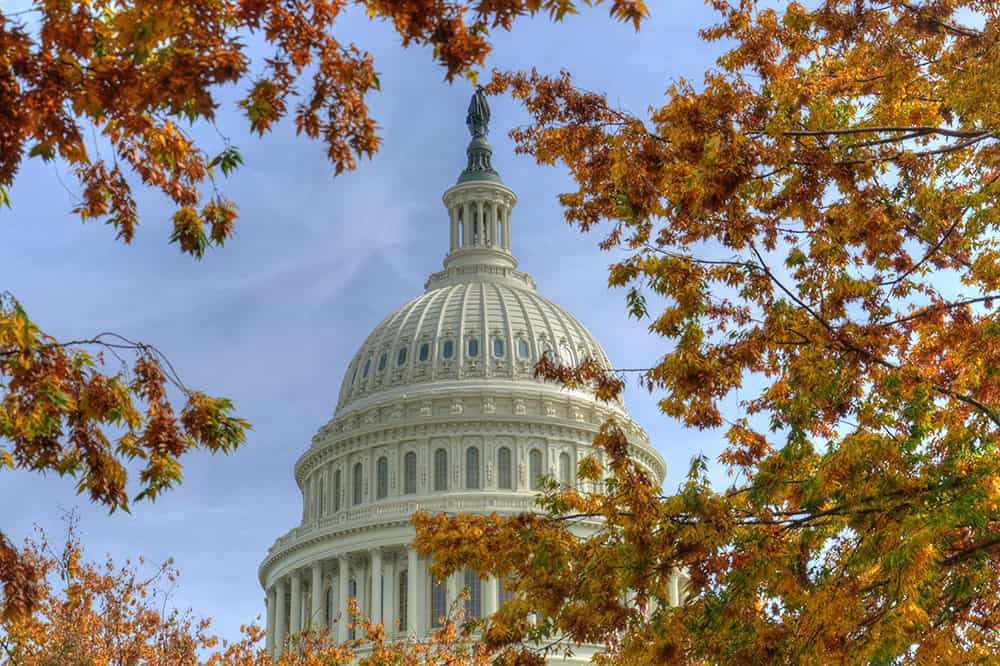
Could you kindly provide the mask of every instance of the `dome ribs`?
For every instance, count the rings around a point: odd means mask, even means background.
[[[508,307],[508,303],[498,285],[493,284],[492,287],[496,295],[496,299],[499,304],[501,315],[501,321],[505,327],[505,336],[506,354],[503,360],[504,367],[507,369],[507,376],[512,379],[515,375],[516,349],[513,331],[513,325]],[[488,346],[492,358],[492,340],[490,340]],[[516,290],[512,290],[512,293],[516,294]]]
[[[529,363],[533,363],[533,361],[538,355],[538,336],[528,311],[523,294],[520,290],[512,289],[511,292],[519,304],[529,347],[529,351],[534,352],[529,355]],[[529,377],[533,374],[529,369]]]
[[[430,368],[431,370],[425,373],[428,377],[433,377],[436,360],[436,354],[435,343],[438,335],[429,335],[425,337],[424,324],[428,313],[439,300],[446,296],[446,290],[435,290],[424,295],[421,300],[426,303],[416,324],[413,337],[415,349],[426,340],[430,345],[430,355],[426,366],[418,365],[415,355],[411,363],[411,370],[408,376],[415,380],[417,376],[417,368]]]
[[[448,317],[449,307],[452,303],[453,298],[461,289],[463,285],[455,285],[451,287],[447,287],[447,294],[442,305],[440,314],[438,318],[435,337],[435,343],[432,350],[433,354],[433,369],[432,376],[435,380],[443,374],[442,361],[440,354],[440,347],[443,340],[442,329]]]
[[[431,289],[396,310],[382,321],[368,337],[346,370],[335,415],[380,403],[382,393],[395,392],[410,386],[416,389],[432,383],[494,379],[512,382],[535,381],[533,367],[545,347],[549,347],[567,363],[578,362],[588,355],[610,368],[606,354],[582,323],[561,307],[532,290],[476,274],[462,281]],[[522,336],[529,345],[530,359],[521,359],[517,342]],[[504,342],[503,357],[494,356],[493,337],[499,336]],[[478,353],[474,358],[468,355],[470,334],[478,339]],[[447,340],[454,346],[451,359],[442,359],[442,347]],[[419,362],[419,348],[425,343],[429,344],[427,361]],[[399,349],[404,346],[408,351],[402,368],[398,365]],[[378,368],[382,353],[387,355],[385,369]],[[363,376],[366,363],[370,365],[368,376]],[[496,392],[479,389],[484,395]]]

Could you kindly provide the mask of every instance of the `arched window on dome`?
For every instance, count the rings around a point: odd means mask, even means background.
[[[378,458],[376,465],[376,499],[384,499],[388,494],[388,462],[387,457],[383,456]]]
[[[559,353],[559,359],[562,364],[567,365],[574,365],[575,363],[573,353],[568,343],[564,341],[560,344]]]
[[[503,358],[506,352],[503,338],[499,336],[494,336],[492,340],[492,353],[495,358]]]
[[[341,489],[342,485],[341,476],[341,470],[337,469],[334,473],[333,488],[333,496],[334,511],[336,512],[340,510],[341,506]]]
[[[434,458],[434,491],[446,491],[448,487],[447,472],[448,474],[448,459],[447,450],[440,448],[435,451]]]
[[[532,449],[529,454],[529,465],[530,489],[537,490],[540,488],[542,476],[542,454],[540,450],[536,449]]]
[[[500,447],[497,454],[498,488],[503,489],[512,489],[512,477],[511,450],[507,447]]]
[[[528,341],[524,337],[519,337],[517,342],[518,356],[523,360],[528,360],[531,358],[530,345]]]
[[[384,371],[386,366],[387,360],[387,352],[383,352],[379,358],[378,367],[378,371],[380,372]]]
[[[353,505],[359,505],[362,503],[363,479],[363,466],[361,462],[354,464],[352,482],[352,491]]]
[[[444,582],[436,580],[432,580],[430,606],[431,626],[435,628],[443,626],[443,621],[447,613],[447,591]]]
[[[402,367],[406,364],[407,356],[407,347],[402,347],[398,350],[397,357],[397,366]]]
[[[560,454],[559,459],[560,481],[563,486],[570,486],[572,482],[571,460],[569,454],[565,452]]]
[[[450,360],[454,355],[454,341],[450,339],[443,341],[441,348],[441,358],[445,360]]]
[[[369,357],[364,364],[362,375],[363,379],[368,377],[370,369],[371,363],[371,358]]]
[[[399,631],[407,631],[408,599],[408,573],[405,569],[399,574],[398,589],[398,607]]]
[[[417,491],[416,485],[417,473],[417,453],[410,451],[404,455],[404,494],[415,494]]]
[[[468,339],[467,346],[467,355],[471,358],[478,357],[479,353],[479,342],[478,338],[472,337]]]
[[[480,460],[479,449],[475,447],[469,447],[466,451],[466,489],[480,489]]]
[[[355,382],[356,382],[360,365],[359,364],[355,364],[352,375],[351,383],[352,387]]]
[[[482,614],[482,580],[476,572],[467,568],[464,573],[464,586],[468,594],[468,598],[464,602],[465,615],[467,620],[477,620],[481,618]]]
[[[419,349],[418,358],[420,362],[426,362],[429,360],[430,352],[430,343],[425,342],[420,345]]]

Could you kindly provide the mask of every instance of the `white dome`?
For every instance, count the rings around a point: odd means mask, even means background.
[[[606,367],[612,367],[605,352],[586,328],[570,313],[536,293],[528,275],[511,272],[511,276],[489,279],[474,275],[464,275],[462,280],[442,274],[432,277],[427,292],[403,305],[380,323],[368,337],[349,365],[342,384],[337,410],[338,416],[368,404],[386,391],[406,388],[411,395],[416,391],[432,391],[439,382],[453,383],[489,379],[501,382],[541,382],[534,378],[534,364],[547,351],[563,362],[575,364],[589,357]],[[452,283],[435,286],[435,279]]]
[[[374,329],[348,364],[333,418],[321,427],[295,465],[294,476],[302,494],[301,522],[276,540],[259,568],[260,583],[267,592],[268,650],[274,655],[286,648],[286,639],[306,628],[329,627],[339,642],[350,638],[352,630],[346,621],[349,597],[354,597],[362,613],[383,624],[390,640],[427,635],[464,586],[469,588],[468,612],[477,617],[493,613],[505,599],[501,581],[457,572],[444,582],[432,579],[428,561],[412,547],[414,511],[510,515],[537,510],[536,498],[545,477],[569,487],[597,490],[602,482],[578,477],[578,465],[586,456],[607,457],[591,444],[601,425],[611,418],[625,430],[633,457],[660,482],[665,476],[665,463],[619,401],[601,402],[586,388],[572,389],[534,378],[534,366],[545,352],[564,364],[577,364],[588,357],[610,370],[612,366],[598,342],[574,316],[537,293],[531,276],[518,270],[511,248],[511,213],[517,198],[494,171],[485,131],[490,112],[481,91],[476,92],[466,120],[473,138],[467,151],[468,165],[456,185],[445,191],[450,243],[443,270],[429,277],[424,294],[399,307]],[[549,659],[552,664],[584,664],[597,647],[574,646],[575,656]]]

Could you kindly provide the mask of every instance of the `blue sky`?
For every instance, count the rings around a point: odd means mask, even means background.
[[[426,275],[439,269],[447,246],[447,217],[440,198],[461,172],[468,135],[463,121],[471,87],[463,81],[449,86],[425,49],[402,50],[391,26],[370,23],[355,12],[345,18],[338,34],[373,52],[384,89],[370,100],[385,141],[381,152],[354,172],[334,179],[322,146],[297,137],[287,122],[261,140],[249,135],[232,102],[238,91],[226,91],[218,125],[241,150],[246,164],[222,188],[242,209],[234,240],[197,263],[168,244],[170,207],[156,193],[140,193],[141,228],[132,246],[115,242],[112,230],[99,223],[82,224],[70,214],[72,181],[63,166],[27,162],[12,189],[13,209],[0,211],[0,288],[10,290],[46,330],[62,338],[80,338],[108,330],[154,344],[167,354],[187,385],[231,398],[254,427],[246,446],[231,456],[190,455],[185,460],[183,484],[156,501],[111,516],[75,494],[72,480],[5,471],[0,478],[0,528],[18,542],[37,524],[58,535],[62,511],[78,506],[85,545],[91,558],[144,556],[153,562],[173,557],[181,573],[173,603],[213,617],[215,631],[230,639],[264,608],[255,570],[271,542],[298,522],[302,504],[291,474],[294,461],[308,447],[312,434],[331,417],[345,367],[370,330],[389,312],[421,292]],[[609,20],[605,8],[589,9],[557,26],[541,18],[517,22],[513,33],[498,35],[488,68],[537,68],[545,74],[568,69],[579,86],[606,93],[612,102],[638,113],[663,102],[663,91],[679,76],[699,81],[719,49],[698,41],[696,32],[714,19],[703,4],[690,1],[658,4],[640,33]],[[533,274],[541,293],[570,310],[594,332],[618,367],[647,367],[666,351],[663,341],[647,334],[643,324],[626,319],[623,294],[607,289],[605,269],[611,258],[596,247],[601,234],[582,235],[564,222],[556,195],[572,188],[564,169],[538,166],[527,156],[516,156],[505,133],[528,118],[510,99],[493,99],[491,131],[495,166],[520,199],[512,220],[512,243],[521,268]],[[656,396],[630,386],[625,402],[668,463],[667,488],[677,486],[695,452],[718,455],[720,432],[689,431],[656,411]],[[210,150],[218,139],[213,130],[202,130]]]

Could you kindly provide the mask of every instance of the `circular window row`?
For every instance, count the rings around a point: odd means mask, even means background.
[[[532,360],[531,345],[526,337],[518,336],[515,341],[516,352],[518,360],[528,361]],[[490,347],[492,357],[498,359],[506,358],[508,352],[506,342],[501,336],[492,336]],[[449,361],[454,359],[457,351],[455,341],[450,338],[441,341],[439,347],[440,360]],[[363,363],[355,367],[351,381],[352,385],[357,381],[360,368],[360,379],[367,379],[372,370],[373,356],[368,356]],[[478,358],[481,354],[480,341],[478,337],[469,337],[466,341],[465,357],[472,359]],[[417,359],[419,363],[427,363],[431,356],[431,342],[421,342],[417,350]],[[399,348],[395,358],[395,364],[398,369],[406,366],[409,354],[409,346],[404,346]],[[559,360],[568,363],[573,362],[573,356],[569,346],[564,343],[559,348]],[[388,365],[388,352],[384,351],[377,357],[377,371],[382,374]],[[543,355],[553,353],[552,344],[542,340],[539,344]]]

